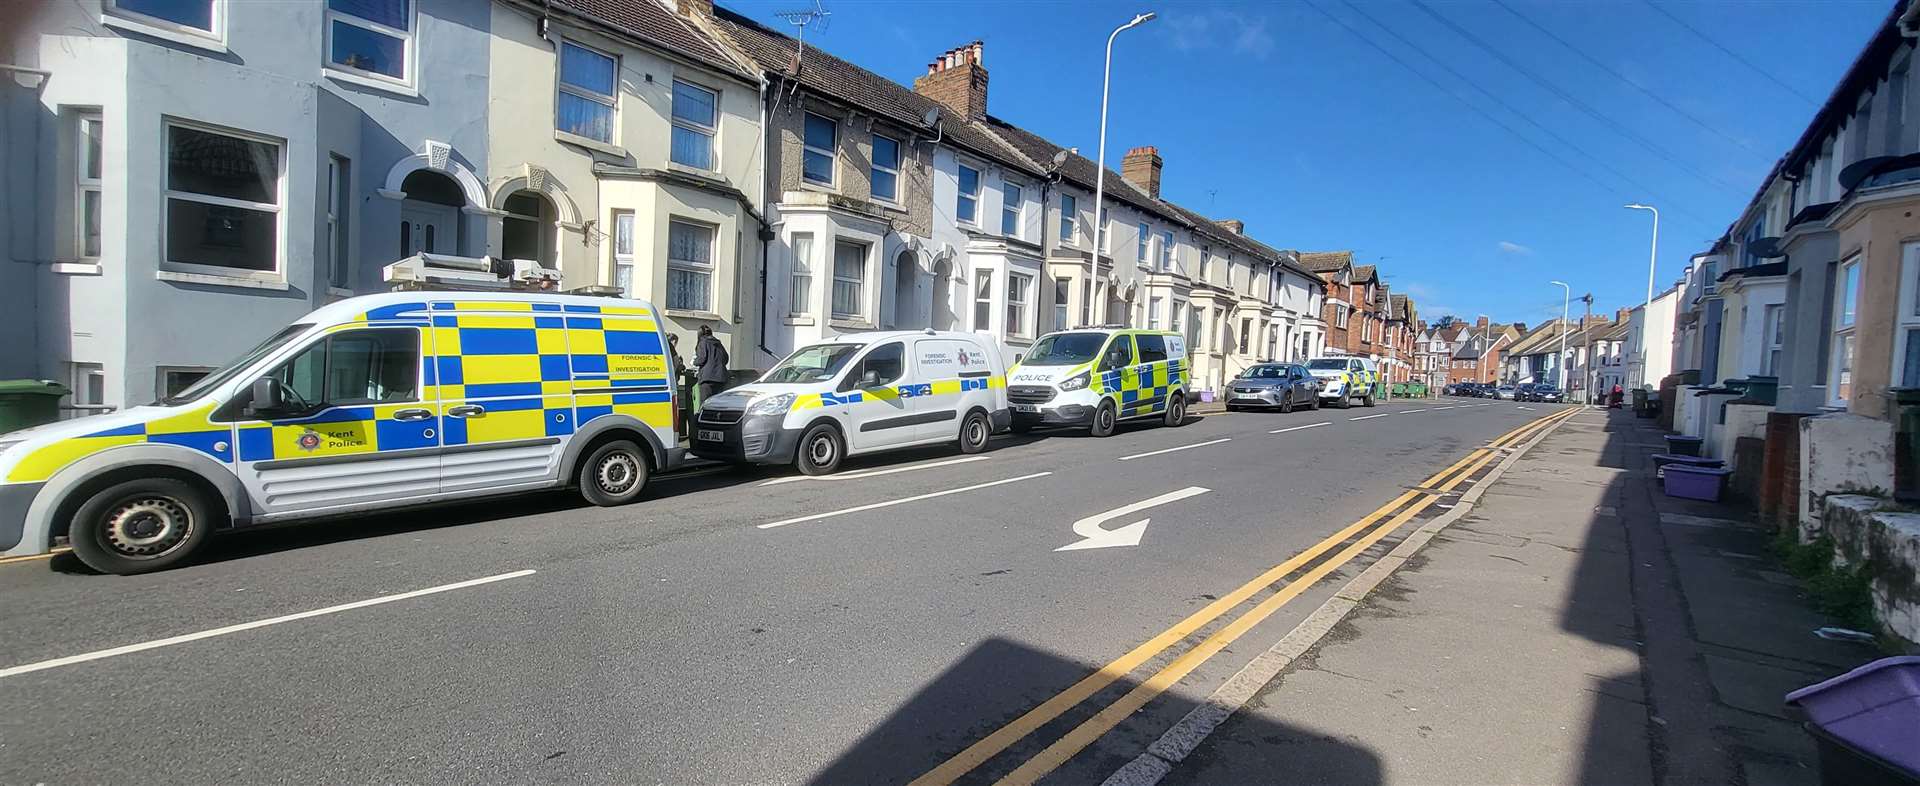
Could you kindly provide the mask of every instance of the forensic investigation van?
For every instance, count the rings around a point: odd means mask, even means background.
[[[1021,432],[1041,425],[1085,427],[1096,437],[1111,436],[1119,421],[1159,416],[1169,426],[1184,425],[1190,394],[1190,368],[1183,335],[1174,332],[1105,327],[1059,331],[1044,335],[1009,373],[1008,400],[1012,407],[1012,428]]]

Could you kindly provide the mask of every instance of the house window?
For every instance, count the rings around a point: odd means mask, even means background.
[[[1054,279],[1054,330],[1062,330],[1069,327],[1070,313],[1069,309],[1071,282],[1066,279]]]
[[[1020,185],[1009,182],[1003,182],[1002,219],[1002,234],[1008,237],[1017,239],[1020,235],[1021,225],[1021,214],[1023,198],[1023,190]]]
[[[1920,387],[1920,243],[1904,246],[1895,338],[1897,344],[1894,356],[1895,366],[1892,377],[1900,387]]]
[[[704,170],[714,170],[713,143],[717,128],[717,94],[711,90],[675,79],[672,111],[671,160],[679,164]]]
[[[1784,341],[1784,304],[1774,304],[1765,306],[1763,310],[1763,335],[1766,345],[1762,371],[1763,375],[1774,376],[1779,374]]]
[[[179,394],[208,375],[213,369],[209,367],[191,367],[161,366],[156,368],[156,396],[160,399],[170,398]]]
[[[895,140],[875,133],[872,138],[872,194],[875,199],[893,202],[898,200],[899,143]]]
[[[1199,258],[1198,273],[1198,279],[1205,280],[1208,276],[1210,267],[1211,249],[1210,245],[1203,245],[1202,252]]]
[[[1140,267],[1147,267],[1149,258],[1149,245],[1151,234],[1150,226],[1144,222],[1137,224],[1137,238],[1136,261]]]
[[[75,362],[69,364],[71,397],[71,404],[79,410],[74,416],[96,413],[105,407],[105,376],[102,364],[96,363]]]
[[[958,193],[955,214],[957,221],[966,224],[977,224],[978,201],[980,190],[980,172],[963,164],[958,166]]]
[[[1032,276],[1016,273],[1008,273],[1008,295],[1006,332],[1013,336],[1030,336],[1032,331],[1027,327],[1027,316],[1029,309],[1029,294],[1031,290]]]
[[[1249,337],[1251,330],[1251,319],[1243,318],[1240,324],[1240,328],[1238,338],[1237,353],[1243,355],[1247,354],[1249,343]]]
[[[1163,231],[1160,235],[1160,247],[1158,251],[1158,268],[1160,272],[1171,272],[1173,267],[1173,259],[1175,247],[1174,236],[1171,231]]]
[[[837,146],[837,122],[832,119],[808,113],[805,117],[804,131],[803,180],[829,186],[834,184],[834,168]]]
[[[635,214],[629,210],[615,210],[613,214],[613,257],[614,283],[626,297],[636,297],[633,283],[634,265],[634,248]]]
[[[1099,211],[1100,217],[1098,230],[1099,236],[1099,253],[1110,253],[1111,239],[1111,217],[1109,211],[1102,206]]]
[[[411,0],[328,0],[326,14],[327,48],[330,67],[389,81],[408,82],[413,38],[411,31],[412,12]]]
[[[804,315],[812,313],[811,288],[814,268],[813,264],[814,238],[811,233],[797,233],[792,236],[792,257],[790,271],[791,290],[790,294],[789,313],[793,315]]]
[[[667,308],[672,309],[708,312],[713,311],[711,299],[711,282],[713,275],[713,249],[715,229],[711,226],[675,220],[669,222],[668,252]]]
[[[537,260],[544,266],[551,267],[555,260],[557,231],[557,212],[547,197],[537,191],[522,189],[509,195],[502,203],[502,255],[509,259]],[[426,237],[423,250],[434,251],[433,225],[425,226]]]
[[[1336,305],[1335,310],[1336,322],[1338,328],[1347,329],[1349,325],[1349,311],[1346,306]]]
[[[222,8],[220,0],[106,0],[105,9],[116,15],[175,31],[202,36],[217,35]]]
[[[1061,193],[1060,202],[1060,241],[1064,243],[1077,243],[1076,235],[1077,215],[1077,200],[1072,194]]]
[[[617,64],[613,57],[571,42],[561,42],[556,128],[561,132],[605,143],[613,143],[615,120],[615,91]],[[681,110],[677,82],[674,109],[676,118]],[[674,137],[674,153],[679,153],[679,134],[676,126]]]
[[[831,312],[833,317],[847,319],[860,318],[864,313],[864,284],[867,260],[867,245],[849,241],[837,241],[835,247]]]
[[[77,168],[75,173],[76,213],[76,235],[80,257],[92,259],[101,255],[103,134],[102,118],[98,113],[82,115],[78,120]]]
[[[328,285],[333,288],[348,289],[351,282],[350,267],[351,254],[349,225],[352,202],[351,191],[351,167],[348,159],[337,154],[329,156],[326,242],[328,246]]]
[[[219,274],[271,274],[280,271],[281,146],[275,142],[175,123],[167,123],[168,152],[164,236],[165,260],[172,264]]]
[[[1161,323],[1163,304],[1163,299],[1159,297],[1151,297],[1148,302],[1147,324],[1150,328],[1157,329],[1161,328]]]
[[[975,276],[975,299],[972,329],[976,331],[989,331],[992,306],[992,273],[988,270],[977,270]]]
[[[1843,263],[1840,268],[1835,293],[1835,325],[1831,341],[1833,361],[1829,403],[1836,406],[1846,406],[1850,400],[1856,337],[1857,293],[1859,280],[1860,260],[1856,257]]]

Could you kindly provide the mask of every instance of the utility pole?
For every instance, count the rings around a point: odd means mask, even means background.
[[[1593,396],[1595,385],[1594,380],[1592,351],[1592,334],[1588,327],[1592,314],[1592,306],[1594,299],[1590,292],[1581,297],[1585,308],[1585,315],[1581,324],[1585,340],[1583,353],[1582,376],[1587,388],[1587,392],[1590,402]]]

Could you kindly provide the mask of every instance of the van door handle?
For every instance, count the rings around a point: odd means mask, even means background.
[[[431,418],[432,414],[429,410],[425,409],[414,408],[399,410],[393,413],[393,419],[400,421],[423,421]]]
[[[482,406],[471,404],[453,406],[447,410],[447,414],[452,417],[469,418],[484,415],[485,411]]]

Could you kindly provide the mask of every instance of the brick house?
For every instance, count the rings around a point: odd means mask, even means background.
[[[1369,357],[1384,367],[1386,363],[1384,334],[1388,299],[1386,290],[1376,268],[1371,265],[1353,266],[1351,250],[1327,252],[1304,252],[1300,254],[1300,263],[1320,276],[1326,288],[1322,317],[1327,331],[1325,345],[1327,354]]]
[[[1389,377],[1390,382],[1408,382],[1419,378],[1419,357],[1417,343],[1419,328],[1415,304],[1410,296],[1399,294],[1389,294],[1387,315],[1384,328],[1388,350],[1387,355],[1392,359],[1392,371]]]
[[[1456,349],[1449,360],[1447,375],[1448,385],[1467,382],[1492,383],[1499,381],[1502,364],[1505,354],[1522,332],[1516,325],[1491,325],[1487,316],[1481,316],[1471,329],[1462,332]]]

